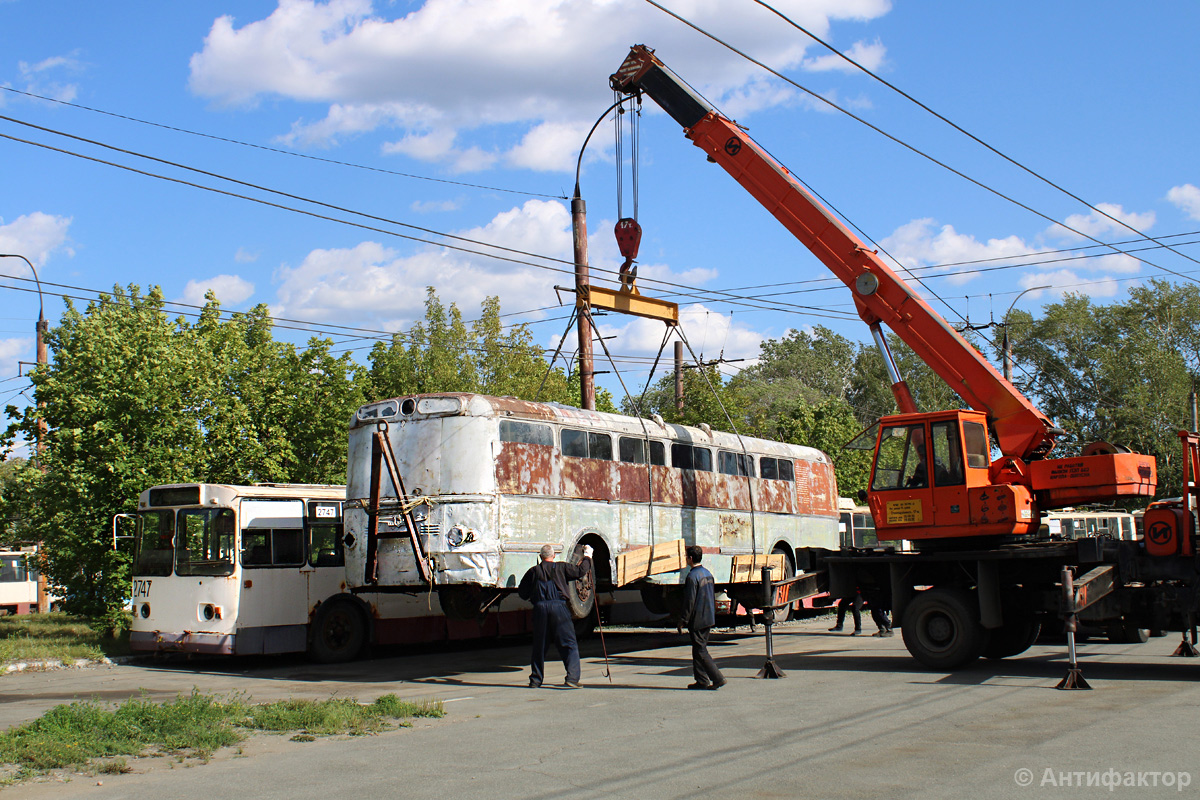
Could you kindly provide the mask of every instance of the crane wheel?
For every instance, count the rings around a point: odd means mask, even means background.
[[[977,600],[965,590],[947,587],[936,587],[917,594],[909,604],[902,621],[903,640],[911,655],[927,667],[938,670],[955,670],[970,664],[979,658],[987,641],[987,636],[979,621]]]

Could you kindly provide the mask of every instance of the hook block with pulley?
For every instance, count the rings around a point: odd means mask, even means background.
[[[620,268],[621,290],[627,292],[636,292],[635,282],[636,278],[636,267],[633,262],[637,257],[642,234],[642,230],[636,219],[626,217],[619,219],[615,226],[614,231],[620,253],[625,260]]]

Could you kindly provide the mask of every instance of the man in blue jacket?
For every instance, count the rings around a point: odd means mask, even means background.
[[[703,553],[702,548],[693,544],[685,548],[685,557],[689,571],[686,578],[683,615],[682,619],[688,629],[692,647],[693,670],[695,681],[687,688],[699,690],[716,690],[725,684],[726,680],[708,653],[707,644],[711,630],[715,623],[714,577],[702,564]]]
[[[580,688],[581,667],[573,619],[567,603],[568,582],[584,577],[591,572],[593,547],[584,545],[582,560],[578,565],[554,561],[554,547],[544,544],[539,555],[539,563],[527,571],[519,584],[518,595],[533,604],[533,642],[529,683],[530,688],[539,688],[543,683],[545,654],[550,641],[554,641],[566,668],[565,688]]]

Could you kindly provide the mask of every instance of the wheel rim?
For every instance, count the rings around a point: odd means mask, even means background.
[[[957,627],[953,619],[942,610],[930,610],[924,614],[920,621],[919,630],[922,643],[931,650],[940,652],[947,650],[957,637]]]
[[[342,650],[348,646],[352,638],[353,623],[345,611],[338,611],[329,615],[323,630],[323,637],[327,646],[334,650]]]

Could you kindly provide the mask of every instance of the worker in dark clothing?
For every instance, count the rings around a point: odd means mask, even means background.
[[[830,632],[842,632],[845,618],[848,609],[852,614],[855,628],[850,635],[859,635],[862,631],[861,611],[864,602],[861,594],[857,588],[854,595],[840,598],[837,604],[837,617],[835,626],[830,628]]]
[[[693,672],[695,680],[688,688],[702,690],[717,690],[727,682],[708,652],[707,645],[711,630],[715,623],[715,604],[714,579],[711,573],[701,565],[703,554],[701,547],[692,544],[685,549],[685,557],[689,571],[686,578],[684,604],[682,620],[688,629],[692,647]]]
[[[580,688],[580,660],[573,619],[567,604],[568,583],[591,573],[593,547],[584,545],[582,561],[577,565],[564,562],[555,562],[553,545],[544,545],[540,552],[540,562],[525,573],[519,585],[518,593],[521,598],[533,603],[533,639],[529,688],[539,688],[543,683],[545,654],[551,641],[555,643],[566,669],[565,688]]]

